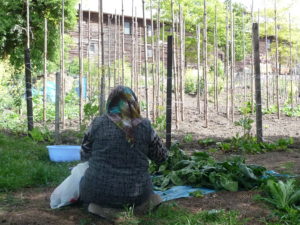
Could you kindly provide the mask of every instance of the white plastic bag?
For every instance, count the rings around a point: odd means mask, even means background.
[[[51,195],[50,200],[50,206],[52,209],[59,208],[63,206],[69,205],[77,201],[79,197],[79,187],[80,181],[84,174],[86,170],[89,166],[88,162],[83,162],[85,163],[80,163],[72,169],[71,174],[71,175],[66,178],[53,192]]]

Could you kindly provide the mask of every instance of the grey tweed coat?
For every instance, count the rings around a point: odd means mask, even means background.
[[[157,163],[161,163],[166,160],[168,151],[163,145],[160,139],[152,128],[149,120],[145,119],[135,128],[134,132],[135,142],[134,146],[130,146],[125,137],[125,133],[119,128],[105,115],[94,119],[83,140],[81,152],[82,160],[89,160],[89,167],[81,181],[80,186],[80,199],[86,203],[94,203],[103,206],[114,207],[118,208],[127,205],[139,205],[144,201],[153,193],[153,189],[150,176],[148,172],[149,158]]]

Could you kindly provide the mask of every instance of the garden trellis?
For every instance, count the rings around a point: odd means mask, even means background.
[[[293,37],[293,32],[297,32],[290,17],[286,23],[278,18],[278,13],[290,15],[286,12],[278,12],[276,1],[273,8],[265,8],[260,16],[255,10],[255,4],[252,0],[250,12],[246,8],[231,1],[220,3],[205,0],[201,1],[197,18],[191,19],[186,6],[189,3],[175,1],[163,2],[159,0],[142,1],[142,5],[136,1],[132,0],[130,13],[125,14],[124,2],[120,0],[122,9],[114,9],[113,13],[102,11],[106,1],[99,0],[97,10],[84,8],[85,0],[80,3],[78,18],[78,30],[72,31],[64,29],[64,0],[62,0],[61,36],[60,91],[59,119],[56,120],[58,132],[68,127],[68,123],[66,99],[69,91],[68,80],[71,74],[79,84],[78,89],[78,124],[86,123],[87,105],[98,105],[100,114],[105,112],[105,99],[110,90],[115,86],[121,84],[129,86],[138,94],[143,115],[154,122],[164,116],[166,107],[166,52],[167,48],[165,37],[171,34],[173,38],[173,86],[172,91],[174,115],[173,120],[176,129],[180,129],[181,122],[186,120],[185,111],[186,107],[185,96],[188,91],[189,73],[196,72],[192,83],[195,87],[195,111],[203,122],[203,127],[209,127],[210,115],[211,110],[215,110],[233,123],[239,113],[239,109],[249,102],[251,107],[251,112],[255,113],[254,88],[254,49],[249,39],[253,39],[250,25],[257,19],[261,28],[260,37],[260,55],[262,68],[261,72],[262,102],[263,111],[275,110],[279,119],[281,111],[289,106],[291,115],[297,109],[300,81],[297,68],[298,57],[298,48]],[[48,80],[47,63],[47,21],[45,17],[44,22],[44,66],[43,121],[47,120],[47,113],[49,106],[46,102],[46,84]],[[281,35],[281,29],[284,25],[288,27],[288,36],[284,39]],[[288,48],[288,55],[282,56],[284,48]],[[220,14],[217,10],[220,4],[223,8]],[[65,37],[73,37],[73,43]],[[142,17],[139,12],[144,12]]]

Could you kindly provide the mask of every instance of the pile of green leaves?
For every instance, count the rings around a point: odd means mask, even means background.
[[[206,153],[204,152],[196,152],[189,156],[180,149],[179,150],[178,145],[174,145],[171,149],[169,159],[160,166],[150,165],[150,171],[153,175],[153,184],[157,189],[162,190],[175,185],[189,185],[197,187],[203,187],[212,188],[218,190],[226,190],[230,191],[247,190],[251,189],[260,185],[262,181],[260,178],[266,170],[264,167],[253,165],[246,165],[245,160],[239,157],[235,157],[221,162],[217,161]]]

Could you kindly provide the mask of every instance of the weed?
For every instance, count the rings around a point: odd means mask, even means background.
[[[193,138],[192,134],[188,134],[184,136],[183,140],[185,143],[189,143],[193,142]]]
[[[204,138],[206,139],[198,140],[198,142],[199,144],[204,146],[208,146],[216,143],[216,141],[214,139],[210,138]]]

